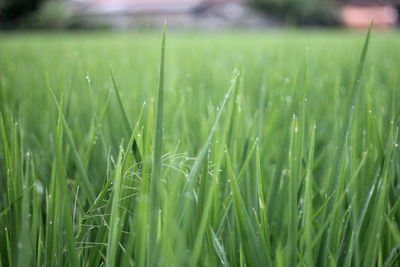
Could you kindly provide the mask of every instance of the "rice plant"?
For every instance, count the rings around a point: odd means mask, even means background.
[[[371,33],[303,31],[266,32],[176,33],[166,34],[165,27],[162,37],[157,33],[112,33],[2,34],[0,68],[0,266],[338,266],[400,266],[400,165],[399,154],[400,99],[399,86],[400,38],[397,32]]]

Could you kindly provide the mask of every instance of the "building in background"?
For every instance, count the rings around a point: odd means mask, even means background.
[[[396,8],[395,4],[400,2],[393,1],[377,0],[341,0],[342,4],[341,13],[343,23],[348,27],[355,28],[364,28],[368,27],[372,19],[374,20],[374,26],[380,28],[388,28],[392,27],[397,24],[398,18],[398,12]]]
[[[73,15],[73,19],[78,25],[82,26],[109,27],[122,29],[126,29],[134,27],[150,27],[159,26],[166,19],[169,28],[206,28],[211,29],[216,28],[239,27],[257,27],[274,26],[279,25],[279,21],[275,19],[269,18],[262,13],[251,8],[247,5],[245,0],[233,0],[229,1],[225,0],[70,0],[70,8]]]
[[[0,0],[0,29],[34,28],[39,29],[58,29],[79,27],[112,28],[128,29],[134,27],[138,28],[159,26],[167,19],[168,27],[181,29],[204,28],[215,29],[213,28],[242,27],[250,28],[259,27],[269,27],[282,25],[297,26],[330,26],[367,27],[373,17],[377,27],[386,28],[391,27],[399,23],[400,0]]]
[[[398,17],[395,3],[400,4],[400,0],[329,0],[329,5],[320,6],[316,3],[307,11],[307,4],[302,9],[300,0],[296,6],[292,6],[294,1],[282,0],[280,7],[284,7],[281,13],[275,8],[276,2],[272,0],[66,0],[69,8],[69,13],[73,15],[71,19],[77,27],[97,27],[127,29],[134,27],[142,28],[159,26],[166,20],[170,29],[177,28],[181,29],[204,28],[208,29],[242,27],[271,27],[287,24],[285,10],[290,10],[295,14],[289,21],[296,21],[292,18],[297,18],[296,25],[330,25],[324,22],[329,13],[332,17],[331,22],[333,26],[341,22],[347,27],[358,28],[367,27],[373,18],[376,27],[387,28],[396,25]],[[338,13],[336,21],[333,15]],[[295,12],[299,8],[299,12]]]

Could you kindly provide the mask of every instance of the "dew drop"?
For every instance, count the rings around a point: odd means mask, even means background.
[[[42,195],[44,191],[43,185],[42,185],[40,181],[36,181],[35,184],[35,189],[38,194]]]

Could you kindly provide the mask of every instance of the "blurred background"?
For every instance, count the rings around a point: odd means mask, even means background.
[[[233,0],[229,1],[223,0],[0,0],[0,27],[4,30],[27,29],[130,29],[153,28],[160,25],[167,18],[168,29],[210,29],[233,28],[277,28],[287,26],[306,26],[310,27],[319,26],[361,28],[367,27],[373,17],[376,26],[384,29],[399,27],[399,20],[400,0]]]

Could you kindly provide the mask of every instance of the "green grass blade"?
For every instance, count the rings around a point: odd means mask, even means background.
[[[131,136],[133,131],[130,125],[130,124],[127,113],[123,105],[122,99],[120,95],[114,75],[110,67],[110,74],[112,79],[113,87],[115,94],[116,94],[119,107],[120,111],[122,115],[123,121],[124,126],[129,136]],[[134,140],[132,147],[136,162],[140,164],[142,161],[142,157],[138,147],[137,144],[136,140]]]
[[[121,233],[120,210],[119,203],[120,199],[122,178],[123,174],[122,173],[122,151],[120,151],[118,158],[114,180],[112,201],[111,206],[111,214],[109,220],[109,229],[107,241],[106,267],[112,267],[117,265],[117,259],[118,241]]]
[[[313,247],[312,248],[313,238],[313,219],[312,219],[314,215],[313,210],[313,182],[312,178],[313,178],[312,174],[314,157],[315,135],[315,130],[316,126],[314,121],[314,125],[312,131],[309,152],[309,156],[308,160],[305,180],[304,203],[304,212],[303,210],[304,218],[304,229],[305,257],[305,261],[307,266],[314,266]]]
[[[162,153],[163,131],[164,97],[164,71],[165,49],[166,26],[164,23],[164,28],[162,36],[160,69],[158,90],[157,91],[157,97],[155,111],[153,144],[152,167],[152,173],[150,183],[150,212],[149,223],[150,221],[149,232],[148,263],[152,266],[157,257],[158,252],[157,237],[158,228],[157,223],[159,219],[160,210],[161,188],[160,190],[161,182],[161,157]]]

